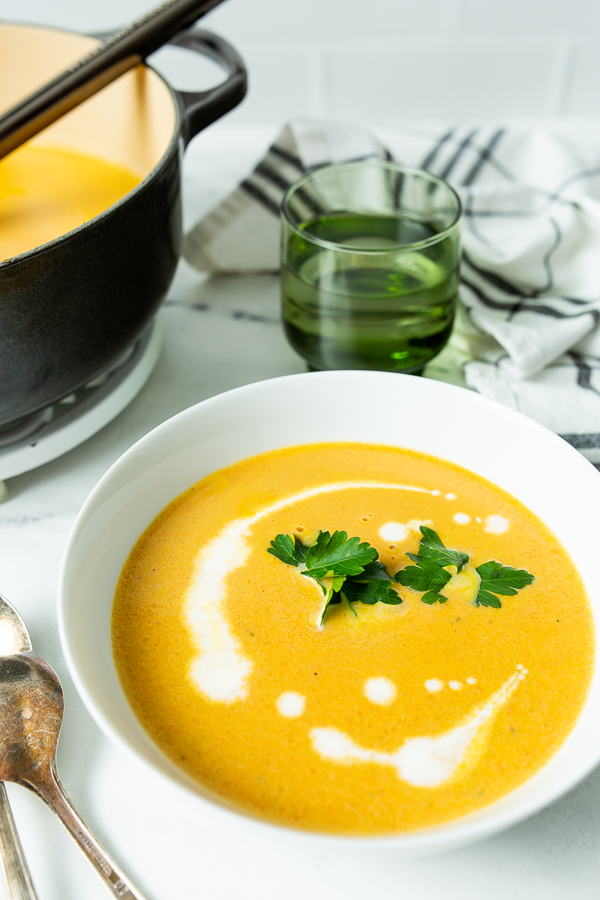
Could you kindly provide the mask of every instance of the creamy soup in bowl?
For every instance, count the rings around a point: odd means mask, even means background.
[[[101,481],[83,509],[70,541],[61,576],[61,629],[68,661],[83,699],[104,729],[189,792],[190,802],[202,802],[237,822],[310,841],[393,847],[401,853],[427,852],[486,836],[544,806],[586,774],[600,757],[597,680],[594,667],[598,581],[592,559],[600,487],[595,469],[559,439],[528,420],[466,391],[422,379],[377,373],[314,373],[247,386],[204,402],[159,427],[124,455]]]

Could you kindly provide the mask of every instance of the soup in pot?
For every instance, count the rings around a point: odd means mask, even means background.
[[[209,790],[253,814],[287,826],[337,834],[368,835],[398,833],[446,822],[490,804],[528,779],[551,757],[573,727],[588,690],[594,663],[593,620],[585,589],[569,556],[543,523],[516,499],[475,474],[441,459],[392,447],[341,443],[299,446],[255,456],[212,474],[173,501],[143,533],[124,566],[114,597],[112,630],[115,664],[130,706],[154,741],[173,762]]]
[[[9,259],[33,249],[73,230],[96,216],[120,200],[141,181],[141,176],[122,166],[78,152],[43,145],[27,144],[0,160],[0,260]]]

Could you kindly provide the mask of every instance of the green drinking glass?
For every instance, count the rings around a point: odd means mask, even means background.
[[[459,242],[461,203],[455,191],[446,182],[426,172],[390,162],[374,160],[327,165],[307,173],[288,189],[282,204],[281,285],[283,321],[288,341],[312,369],[365,369],[417,373],[444,347],[452,330],[458,286]]]

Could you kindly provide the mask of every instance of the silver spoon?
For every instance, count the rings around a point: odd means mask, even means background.
[[[10,900],[38,900],[36,895],[14,821],[4,783],[0,781],[0,851],[3,861],[6,885]],[[32,650],[29,636],[21,619],[12,609],[0,604],[0,655],[8,655]]]
[[[10,900],[37,900],[37,898],[12,815],[4,784],[0,781],[0,852],[3,861],[6,885]]]
[[[0,595],[0,781],[14,782],[28,788],[44,800],[61,820],[114,896],[126,900],[145,900],[107,853],[74,810],[59,780],[56,765],[56,752],[63,714],[63,697],[61,685],[55,672],[43,659],[31,651],[31,643],[23,621],[6,599]]]

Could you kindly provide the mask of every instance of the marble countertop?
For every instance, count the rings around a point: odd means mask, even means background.
[[[163,309],[164,344],[160,359],[146,386],[126,410],[94,437],[56,461],[9,481],[9,497],[0,507],[0,589],[18,609],[28,625],[35,650],[55,667],[64,687],[66,712],[59,749],[59,772],[76,809],[149,900],[202,897],[208,900],[301,900],[362,900],[369,895],[388,900],[401,896],[417,900],[469,900],[538,897],[555,900],[576,895],[581,900],[598,897],[600,853],[600,771],[596,771],[571,793],[535,817],[494,838],[468,848],[423,859],[402,860],[389,853],[323,853],[222,829],[153,771],[112,744],[97,728],[76,694],[63,659],[56,625],[56,587],[62,551],[78,510],[101,475],[120,454],[152,427],[195,402],[248,382],[304,371],[303,363],[286,344],[279,322],[277,277],[266,275],[207,278],[182,262]],[[40,900],[101,900],[109,895],[54,815],[37,798],[20,787],[8,785],[9,796]],[[185,199],[188,224],[228,191],[260,155],[274,130],[265,126],[234,140],[224,127],[193,144],[186,163]],[[211,170],[210,185],[202,175]]]

